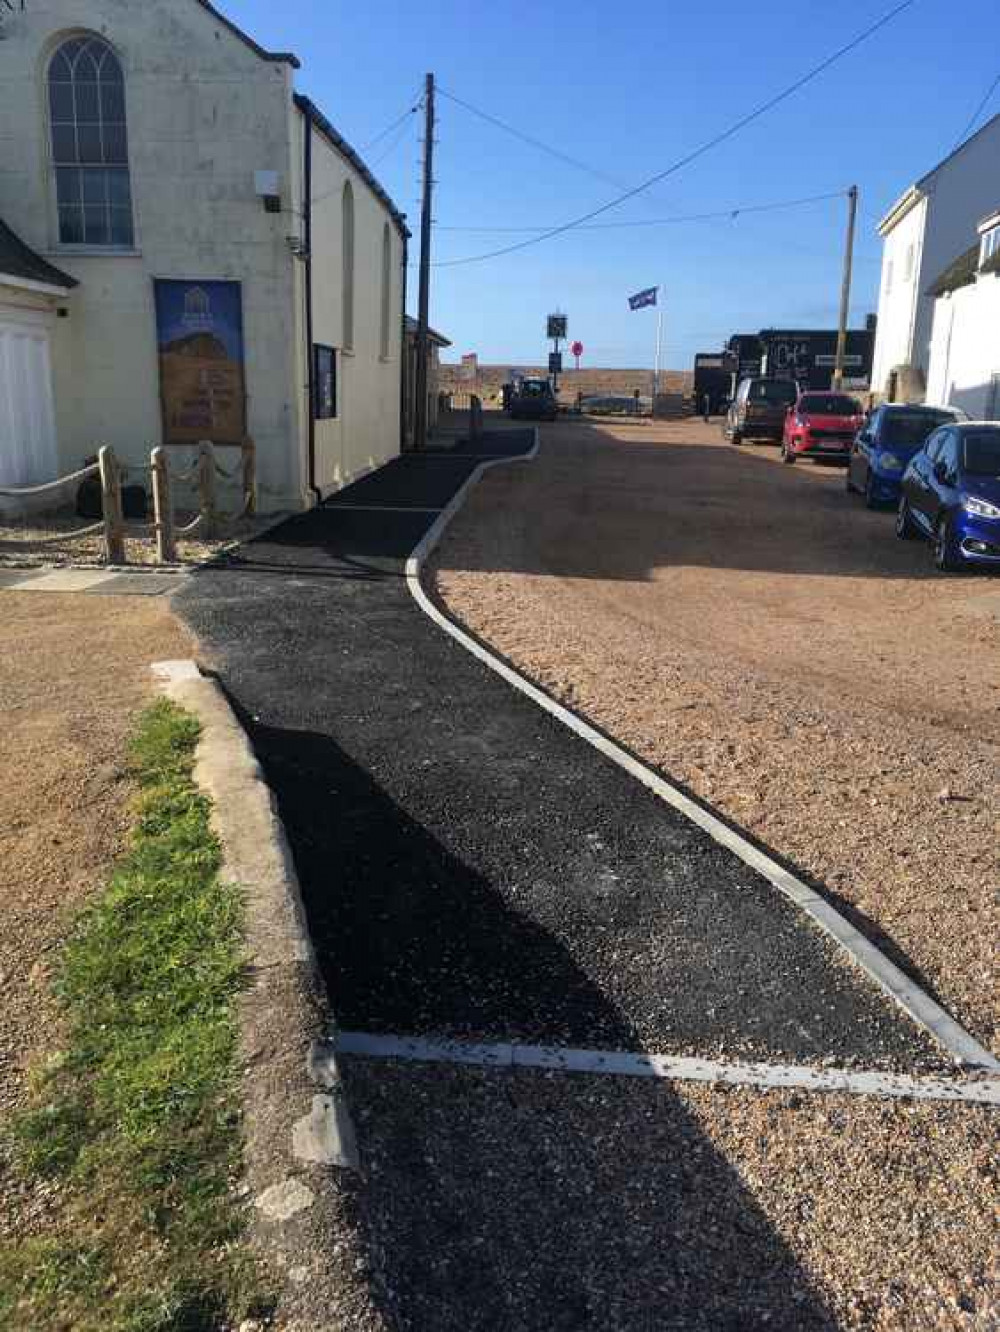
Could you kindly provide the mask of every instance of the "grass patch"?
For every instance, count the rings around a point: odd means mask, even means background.
[[[106,888],[80,917],[63,951],[56,987],[66,1046],[35,1075],[29,1108],[12,1125],[13,1153],[19,1170],[58,1189],[55,1220],[44,1237],[27,1240],[0,1253],[0,1325],[49,1332],[215,1332],[264,1309],[258,1278],[242,1244],[243,1210],[232,1199],[240,1158],[236,998],[245,974],[241,893],[220,879],[221,851],[209,825],[209,803],[197,790],[192,775],[199,725],[195,718],[165,700],[144,712],[130,748],[130,765],[138,787],[130,844]]]

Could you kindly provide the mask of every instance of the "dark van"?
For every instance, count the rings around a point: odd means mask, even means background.
[[[793,380],[764,377],[749,377],[741,381],[724,421],[722,429],[724,438],[739,446],[744,440],[763,439],[778,442],[782,440],[788,407],[797,402],[798,386]]]

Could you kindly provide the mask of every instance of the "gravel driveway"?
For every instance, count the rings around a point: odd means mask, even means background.
[[[844,492],[842,470],[808,464],[782,468],[773,447],[723,445],[714,426],[681,421],[651,427],[558,425],[545,432],[542,453],[532,468],[495,470],[476,491],[439,550],[437,585],[451,610],[537,680],[824,883],[861,927],[940,999],[971,1032],[997,1053],[1000,995],[992,947],[997,934],[997,813],[1000,808],[1000,580],[934,575],[926,547],[895,540],[890,513],[870,512]]]

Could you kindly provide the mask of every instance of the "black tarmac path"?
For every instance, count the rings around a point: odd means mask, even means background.
[[[468,654],[419,610],[403,577],[406,557],[479,460],[461,443],[449,455],[402,459],[189,580],[177,598],[248,727],[285,821],[336,1019],[342,1029],[655,1051],[913,1067],[936,1058],[925,1039],[761,878]],[[341,1182],[361,1231],[358,1258],[372,1307],[355,1325],[429,1332],[651,1332],[662,1329],[830,1331],[837,1325],[824,1294],[775,1229],[753,1193],[670,1083],[512,1070],[408,1065],[344,1058],[349,1103],[357,1125],[362,1171]],[[524,452],[530,437],[487,437],[484,452]]]
[[[344,1029],[593,1047],[913,1068],[935,1058],[925,1037],[830,946],[774,888],[601,755],[482,666],[427,618],[412,598],[404,577],[405,558],[481,458],[461,442],[450,453],[402,458],[340,493],[335,501],[283,524],[192,580],[176,601],[217,665],[224,685],[240,710],[281,808],[300,876],[310,923],[338,1023]],[[528,431],[487,435],[478,455],[522,453],[532,444]]]

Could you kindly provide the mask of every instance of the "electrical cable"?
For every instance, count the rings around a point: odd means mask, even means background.
[[[578,230],[595,230],[658,226],[663,225],[729,218],[735,221],[741,214],[766,212],[792,208],[846,197],[847,190],[839,190],[792,200],[738,206],[706,212],[678,215],[668,217],[604,223],[582,224]],[[545,232],[551,230],[551,226],[489,227],[456,226],[434,224],[439,231],[492,233],[497,232],[528,233]]]
[[[855,49],[905,10],[911,8],[916,0],[903,0],[852,39],[772,97],[713,137],[645,181],[606,203],[559,226],[525,240],[488,252],[459,259],[437,261],[433,267],[444,268],[485,261],[519,251],[575,229],[647,190],[652,186],[674,174],[732,137],[789,97]]]
[[[422,97],[418,97],[404,112],[370,141],[364,145],[361,151],[367,153],[378,144],[409,117],[418,111],[422,103]]]
[[[989,102],[1000,83],[1000,73],[998,73],[991,84],[986,94],[976,108],[972,116],[956,140],[954,147],[956,148],[964,142],[983,111]]]

